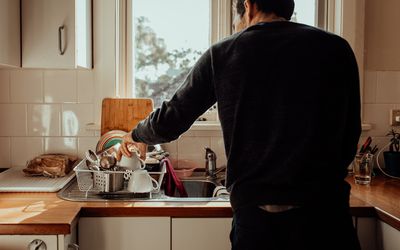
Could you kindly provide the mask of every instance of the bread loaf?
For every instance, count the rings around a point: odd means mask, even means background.
[[[71,171],[74,164],[78,159],[78,157],[70,155],[64,154],[45,154],[38,156],[28,162],[26,168],[22,170],[26,175],[31,176],[38,176],[38,175],[50,177],[62,177],[66,175]]]

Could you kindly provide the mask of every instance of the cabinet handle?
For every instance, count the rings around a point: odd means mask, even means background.
[[[30,250],[46,250],[47,248],[47,247],[44,241],[43,241],[39,239],[36,239],[34,240],[29,244],[27,249]]]
[[[60,26],[59,26],[58,32],[59,44],[59,51],[60,55],[63,55],[65,52],[65,48],[63,48],[62,39],[62,34],[64,29],[65,29],[64,25]]]
[[[74,250],[79,250],[79,245],[75,244],[69,244],[67,250],[71,250],[69,249]]]

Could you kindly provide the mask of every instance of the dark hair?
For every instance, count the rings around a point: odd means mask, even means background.
[[[254,4],[254,3],[257,4],[259,10],[265,13],[274,13],[278,16],[284,18],[289,21],[294,11],[294,7],[295,5],[294,0],[247,0],[249,1]],[[236,5],[236,10],[238,14],[239,14],[242,18],[245,12],[245,8],[244,4],[245,0],[237,0]]]

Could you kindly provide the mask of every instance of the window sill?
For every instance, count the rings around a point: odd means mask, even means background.
[[[362,131],[368,131],[372,129],[372,125],[370,124],[364,124],[363,122],[362,127]]]
[[[221,130],[221,126],[219,122],[215,121],[196,121],[191,127],[189,130],[200,130],[215,131],[219,131]],[[99,124],[90,123],[85,125],[85,127],[87,131],[100,131],[101,128]]]
[[[220,122],[216,121],[196,121],[191,127],[189,130],[202,130],[215,131],[219,131],[221,130],[221,126]]]

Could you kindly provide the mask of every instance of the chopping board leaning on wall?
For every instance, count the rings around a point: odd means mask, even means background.
[[[152,99],[140,98],[105,98],[102,102],[101,127],[101,136],[111,130],[122,130],[128,132],[135,128],[138,123],[149,115],[153,110],[153,103]]]

